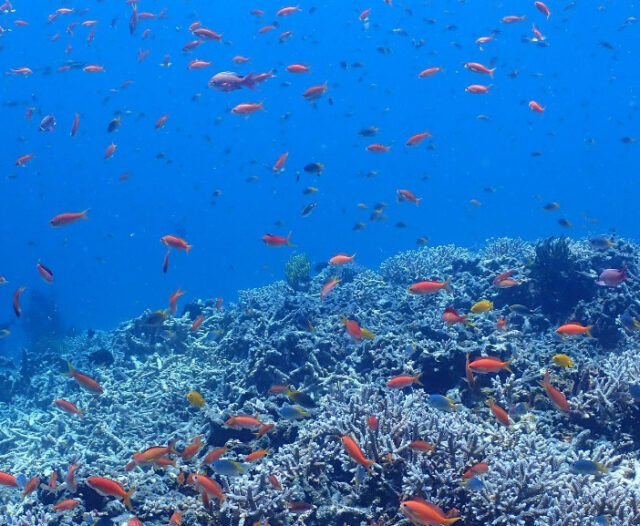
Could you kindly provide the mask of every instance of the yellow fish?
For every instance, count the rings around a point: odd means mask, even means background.
[[[360,334],[362,339],[371,340],[375,339],[375,335],[369,330],[365,328],[361,328],[360,330]]]
[[[186,396],[187,399],[191,405],[198,408],[202,408],[205,404],[205,400],[201,394],[199,392],[195,391],[190,391]]]
[[[474,304],[470,309],[473,314],[477,314],[487,312],[493,309],[494,305],[493,301],[486,300],[482,300]]]
[[[552,359],[553,363],[560,367],[564,367],[568,368],[573,366],[575,364],[572,360],[568,355],[564,354],[557,354],[552,357]]]

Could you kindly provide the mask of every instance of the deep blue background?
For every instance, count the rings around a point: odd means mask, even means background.
[[[121,1],[66,3],[70,7],[89,7],[88,14],[63,16],[50,25],[45,17],[63,4],[15,0],[16,13],[0,15],[0,25],[13,29],[0,39],[0,70],[29,65],[35,72],[31,77],[3,76],[2,100],[18,103],[2,106],[2,177],[0,181],[0,271],[11,283],[0,287],[0,321],[12,319],[11,296],[19,284],[28,286],[22,301],[27,310],[33,288],[54,296],[66,326],[110,328],[147,308],[165,308],[169,295],[179,286],[189,292],[181,301],[212,297],[235,298],[237,289],[257,286],[283,277],[283,266],[293,250],[305,251],[313,262],[325,261],[336,252],[357,252],[357,263],[372,267],[397,251],[415,247],[418,236],[429,236],[431,244],[454,243],[474,247],[493,236],[519,236],[530,239],[562,234],[580,237],[615,231],[637,238],[638,144],[624,144],[620,138],[637,135],[640,23],[618,30],[627,17],[639,15],[630,4],[580,2],[566,11],[567,2],[548,2],[553,14],[549,21],[529,2],[409,2],[391,7],[380,1],[301,3],[302,11],[280,21],[278,30],[259,36],[257,28],[272,22],[281,3],[207,0],[169,3],[167,19],[143,21],[134,37],[127,30],[131,9]],[[254,91],[220,93],[207,88],[207,81],[216,71],[263,72],[274,68],[277,74]],[[224,35],[224,43],[207,42],[187,56],[180,49],[191,37],[186,28],[195,20]],[[188,254],[173,252],[168,275],[161,270],[165,250],[158,239],[168,233],[183,235],[195,248]],[[56,213],[89,209],[89,220],[55,230],[47,224]],[[259,237],[268,232],[286,235],[291,229],[297,249],[265,247]],[[104,65],[107,73],[56,72],[67,59]],[[245,119],[227,112],[237,103],[264,101],[266,110]],[[358,201],[371,206],[380,201],[389,203],[386,222],[368,223],[370,211],[356,208]],[[314,107],[300,96],[307,87],[328,81],[330,89]],[[87,44],[88,28],[76,26],[73,38],[63,31],[69,22],[98,19],[94,42]],[[498,67],[493,81],[462,68],[468,60]],[[394,201],[397,188],[407,188],[424,198],[419,206]],[[34,268],[39,259],[55,272],[55,285],[42,284]],[[429,129],[435,138],[415,148],[404,147],[409,136]],[[40,117],[53,112],[59,124],[51,134],[38,132]],[[291,76],[283,68],[294,61],[311,65],[312,74]],[[548,48],[529,43],[532,20],[547,38]],[[467,84],[493,82],[489,95],[467,95]],[[269,168],[284,151],[290,152],[285,171],[276,177]],[[214,62],[210,69],[188,72],[186,64],[195,57]],[[364,148],[372,141],[393,145],[389,154],[371,154]],[[3,347],[13,351],[21,344],[19,321]],[[301,169],[312,160],[327,165],[320,178]],[[125,112],[120,130],[108,135],[106,127],[118,111]],[[527,14],[526,22],[505,26],[498,21],[508,14]],[[359,138],[357,131],[371,125],[381,128],[375,140]],[[473,41],[496,29],[502,31],[480,51]],[[142,0],[138,10],[157,12],[168,4]],[[445,70],[432,78],[418,79],[418,72],[433,65]],[[24,168],[14,167],[16,157],[33,151],[35,159]],[[548,108],[544,115],[531,113],[526,104],[533,98]],[[371,26],[365,31],[358,13],[371,6]],[[82,117],[76,138],[68,134],[76,110]],[[113,141],[118,145],[114,159],[103,161],[104,149]],[[319,204],[310,217],[301,217],[301,207],[314,200]],[[563,206],[555,213],[543,213],[542,206],[553,199]],[[164,130],[154,130],[155,119],[168,112],[170,117]],[[235,54],[251,57],[251,64],[239,66],[230,61]],[[288,43],[277,42],[283,29],[296,32]],[[314,197],[301,195],[307,184],[321,189]],[[32,122],[23,118],[27,105],[37,108]],[[248,13],[254,7],[268,12],[260,21]],[[575,225],[570,231],[556,224],[562,216]],[[138,64],[138,50],[151,49],[147,60]],[[164,54],[171,54],[171,68],[160,67]],[[369,180],[357,174],[376,169],[378,176]],[[361,232],[351,230],[358,220],[368,224]],[[29,27],[14,27],[17,18],[29,21]],[[142,42],[141,33],[148,26],[152,34]],[[129,181],[117,182],[124,172],[131,172]],[[483,202],[479,208],[468,204],[474,198]],[[119,91],[126,78],[135,83]],[[212,206],[212,191],[222,191]],[[482,190],[488,186],[498,189],[493,195]],[[390,31],[401,27],[409,36]]]

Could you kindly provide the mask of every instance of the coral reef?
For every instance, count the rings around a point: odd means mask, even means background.
[[[296,291],[306,290],[310,280],[310,262],[305,254],[292,255],[287,262],[285,268],[285,274],[287,283]]]
[[[640,446],[640,370],[637,351],[640,333],[628,316],[639,312],[637,284],[632,272],[640,260],[637,246],[622,239],[604,250],[578,241],[548,240],[535,246],[520,240],[499,239],[477,252],[453,246],[424,248],[399,254],[383,263],[378,273],[352,264],[323,270],[304,284],[310,268],[305,257],[292,257],[288,281],[240,292],[238,304],[223,308],[214,301],[193,301],[176,317],[148,311],[111,332],[95,331],[64,338],[61,344],[25,350],[21,364],[1,363],[3,424],[0,428],[0,471],[43,479],[40,487],[22,500],[18,489],[3,488],[0,523],[14,525],[121,524],[133,515],[115,499],[99,495],[85,481],[90,476],[105,476],[136,490],[131,500],[136,514],[146,525],[165,525],[175,510],[183,512],[182,525],[311,524],[385,524],[403,520],[398,508],[403,497],[419,496],[447,510],[457,508],[465,525],[589,525],[599,515],[610,515],[613,526],[637,524],[640,519],[640,490],[637,457]],[[181,453],[200,435],[204,447],[191,458],[169,454],[168,466],[142,464],[125,471],[136,452],[175,441]],[[514,370],[474,376],[474,385],[464,382],[466,356],[497,356]],[[206,507],[187,476],[196,473],[217,480],[227,497]],[[224,424],[233,415],[254,415],[274,427],[260,436]],[[595,280],[604,268],[620,268],[625,261],[633,278],[615,287],[598,287]],[[408,294],[407,288],[416,281],[450,279],[452,289],[425,296]],[[493,302],[493,308],[466,317],[466,323],[446,324],[441,314],[449,306],[466,316],[479,299]],[[554,330],[570,319],[594,326],[594,338],[581,335],[561,339]],[[223,460],[239,461],[237,473],[219,472],[203,456],[225,445]],[[88,391],[73,377],[64,377],[66,361],[101,384],[103,394]],[[565,396],[571,411],[559,411],[540,382],[548,369],[552,386]],[[350,437],[373,463],[369,472],[344,449],[342,437]],[[396,375],[420,375],[420,383],[393,391],[385,384]],[[599,462],[607,472],[579,475],[572,467],[578,459]],[[462,484],[466,469],[485,461],[489,469],[472,484]],[[79,498],[83,504],[64,514],[51,509],[61,498]],[[487,404],[490,399],[509,412],[508,427],[500,424]],[[67,414],[52,403],[60,398],[74,403],[84,415]],[[496,276],[509,272],[516,278],[510,287],[495,286]],[[574,366],[562,368],[551,359],[558,354],[568,354]],[[205,399],[203,407],[193,406],[185,396],[195,390]],[[368,336],[349,334],[344,321],[354,321]],[[46,484],[54,470],[62,483],[54,494]],[[322,286],[331,278],[340,278],[333,290],[321,298]],[[452,402],[444,408],[433,403],[432,394],[447,396]],[[245,463],[247,454],[268,448],[266,457]],[[76,489],[64,479],[70,465],[75,465]],[[435,447],[419,450],[412,442],[423,441]],[[205,319],[196,331],[191,326],[200,315]]]

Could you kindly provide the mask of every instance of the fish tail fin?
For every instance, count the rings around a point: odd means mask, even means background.
[[[177,440],[173,439],[168,445],[168,453],[171,454],[180,455],[176,449],[175,451],[175,445],[177,442]]]
[[[452,524],[461,519],[461,517],[452,517],[451,518],[447,518],[444,522],[447,526]]]
[[[448,278],[443,284],[443,288],[449,292],[453,294],[453,292],[449,285],[451,281],[451,278]]]
[[[504,365],[504,369],[505,369],[512,374],[513,374],[513,372],[509,365],[513,360],[515,358],[510,358]]]
[[[76,372],[75,371],[70,361],[67,361],[67,365],[69,369],[68,372],[64,373],[61,373],[65,376],[74,376],[72,375]]]
[[[84,210],[81,213],[81,218],[87,220],[89,219],[86,214],[87,214],[90,209],[89,208]]]
[[[357,253],[353,253],[353,255],[349,258],[352,260],[355,258]]]
[[[489,70],[489,74],[492,79],[493,77],[493,73],[495,72],[496,68],[494,67]]]
[[[422,381],[421,383],[420,378],[423,374],[424,373],[419,373],[418,375],[414,377],[414,383],[416,383],[421,386],[423,386]]]
[[[591,330],[593,327],[593,325],[590,325],[586,327],[586,331],[585,332],[588,337],[593,338],[594,338],[591,332]]]
[[[422,197],[418,198],[416,198],[416,206],[418,206],[420,201],[424,198]]]
[[[596,466],[598,471],[603,474],[608,472],[608,468],[602,464],[598,462],[596,462]]]
[[[187,244],[185,248],[186,248],[186,253],[188,254],[191,248],[193,248],[193,245]]]
[[[290,238],[292,234],[290,231],[286,238],[286,244],[291,247],[295,247],[295,245],[291,243]]]
[[[123,503],[129,510],[133,512],[133,508],[130,500],[131,496],[136,490],[138,488],[131,488],[125,495],[123,499]]]

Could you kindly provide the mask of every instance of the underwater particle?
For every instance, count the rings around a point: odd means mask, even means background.
[[[408,292],[412,294],[422,295],[433,294],[443,289],[452,292],[448,285],[452,279],[450,278],[443,282],[431,281],[423,281],[412,284],[408,289]]]
[[[389,380],[385,385],[389,388],[396,388],[400,389],[411,385],[415,383],[421,386],[423,385],[419,379],[423,372],[415,376],[405,375],[400,375],[393,378]]]
[[[302,217],[306,217],[310,215],[317,206],[317,202],[313,202],[303,207],[301,214]]]
[[[554,211],[560,208],[560,204],[556,202],[550,202],[543,206],[543,210],[549,212]]]
[[[403,229],[408,227],[408,224],[404,222],[397,222],[395,225],[396,228],[401,228]]]
[[[553,356],[552,359],[553,363],[558,366],[564,368],[571,368],[574,364],[573,360],[566,354],[561,353]]]
[[[546,370],[543,380],[538,382],[540,386],[544,388],[549,398],[552,402],[555,407],[560,411],[565,412],[570,412],[570,406],[564,394],[550,383],[550,372]]]
[[[480,478],[476,477],[472,477],[464,480],[460,483],[468,490],[471,491],[480,491],[484,489],[484,482]]]
[[[400,505],[400,510],[402,514],[410,520],[413,524],[426,526],[429,525],[450,525],[461,519],[461,517],[450,517],[450,513],[446,513],[436,505],[417,498],[403,501]]]
[[[442,411],[453,411],[457,410],[457,405],[449,398],[443,395],[439,394],[431,394],[428,398],[428,403],[435,409]]]
[[[569,220],[565,218],[560,218],[562,219],[558,219],[558,224],[563,227],[566,228],[572,228],[573,225],[572,224]]]
[[[508,366],[513,360],[513,358],[503,362],[497,357],[485,356],[483,357],[477,358],[469,364],[469,368],[475,373],[484,374],[500,372],[503,369],[513,374],[513,372]]]
[[[613,288],[617,287],[621,282],[630,279],[626,273],[626,263],[624,263],[621,270],[615,269],[606,269],[599,275],[599,279],[595,283],[600,286],[605,286]]]
[[[416,240],[416,244],[419,246],[422,246],[427,244],[429,242],[429,238],[425,236],[421,237],[420,237]]]
[[[367,471],[367,472],[371,473],[371,465],[374,464],[374,461],[366,458],[360,447],[356,441],[350,437],[345,435],[340,438],[344,447],[349,456],[358,464],[364,467]]]
[[[8,283],[8,281],[4,276],[0,276],[0,285],[3,285]]]
[[[615,243],[610,239],[604,236],[597,236],[588,240],[591,246],[597,249],[606,249],[615,246]]]
[[[489,311],[494,308],[494,302],[487,300],[482,300],[477,302],[471,307],[470,311],[474,314],[484,313]]]
[[[482,204],[479,200],[475,199],[471,199],[469,202],[471,205],[479,207],[480,206],[482,206]]]
[[[599,476],[608,472],[608,469],[603,465],[597,462],[591,460],[585,459],[580,459],[570,464],[570,471],[575,474],[586,475],[590,475]]]
[[[130,500],[131,495],[137,490],[133,488],[126,492],[123,487],[119,482],[106,478],[93,476],[86,479],[86,483],[93,489],[101,495],[114,497],[119,500],[122,499],[124,505],[131,511],[133,510]]]
[[[575,322],[571,322],[563,325],[558,328],[555,332],[563,337],[563,341],[566,336],[574,336],[584,334],[589,337],[594,338],[590,331],[593,325],[585,326],[579,323]]]
[[[251,176],[250,176],[245,179],[245,182],[249,183],[253,183],[259,180],[259,177],[255,175]]]
[[[356,231],[360,231],[364,229],[366,227],[366,223],[360,222],[357,223],[356,222],[352,228],[352,230]]]
[[[199,392],[195,391],[190,391],[186,396],[189,403],[193,406],[197,408],[202,408],[206,403],[204,398]]]
[[[301,419],[309,416],[309,413],[303,408],[299,406],[293,406],[286,404],[278,410],[281,417],[285,419],[293,420],[297,419]]]

